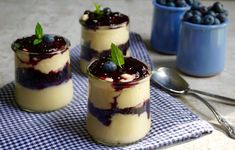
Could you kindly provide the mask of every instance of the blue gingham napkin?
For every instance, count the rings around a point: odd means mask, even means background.
[[[80,45],[71,50],[71,61],[73,72],[74,94],[74,99],[68,106],[56,111],[48,113],[30,113],[19,110],[15,103],[14,88],[14,84],[10,83],[0,89],[0,149],[71,149],[83,149],[81,150],[90,149],[94,150],[99,149],[153,149],[190,139],[200,137],[201,135],[209,133],[213,131],[212,126],[205,121],[200,119],[183,105],[176,99],[152,86],[151,89],[151,102],[152,124],[151,130],[147,136],[141,141],[132,145],[120,147],[110,147],[95,143],[87,133],[85,127],[85,122],[87,107],[87,94],[88,90],[87,85],[88,80],[81,72],[79,69],[79,65]],[[132,51],[132,55],[144,61],[152,67],[152,63],[141,38],[137,33],[130,33],[130,46]]]

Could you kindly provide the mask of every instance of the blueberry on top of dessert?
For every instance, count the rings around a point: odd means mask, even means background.
[[[127,24],[129,23],[129,17],[121,13],[117,12],[112,12],[110,8],[105,8],[101,9],[101,6],[97,4],[95,4],[96,9],[94,11],[86,10],[80,19],[81,20],[79,20],[82,25],[88,28],[95,29],[102,26],[109,26],[109,28],[117,28],[122,24],[124,23]]]
[[[197,6],[200,5],[200,0],[156,0],[157,3],[164,6],[173,7],[180,7],[195,6],[193,5]]]
[[[88,68],[88,72],[94,76],[100,78],[100,79],[109,81],[115,83],[124,83],[136,81],[143,79],[151,74],[151,72],[147,65],[146,65],[142,62],[134,58],[130,57],[123,57],[122,53],[116,45],[112,44],[111,47],[111,57],[103,57],[91,63],[91,64]]]
[[[38,22],[35,29],[35,34],[31,36],[26,37],[19,39],[18,39],[12,44],[12,48],[14,51],[18,51],[18,50],[27,52],[32,53],[43,54],[54,53],[54,52],[66,50],[70,45],[70,43],[68,40],[61,36],[50,34],[43,34],[43,30],[40,24]]]
[[[188,22],[196,24],[211,25],[216,25],[221,24],[227,21],[228,17],[228,11],[224,9],[223,4],[219,2],[215,2],[213,5],[208,7],[206,6],[193,7],[184,14],[183,20]]]

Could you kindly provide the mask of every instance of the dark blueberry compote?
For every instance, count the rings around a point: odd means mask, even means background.
[[[151,74],[149,67],[142,62],[132,57],[125,57],[125,64],[121,67],[123,68],[118,67],[115,71],[107,71],[104,66],[107,61],[108,61],[109,57],[103,57],[95,61],[90,65],[88,70],[90,74],[91,74],[96,77],[102,79],[102,80],[111,79],[113,86],[116,90],[122,90],[123,88],[127,88],[136,84],[138,84],[135,82],[145,78]],[[128,79],[126,78],[131,78],[129,81],[124,79]]]
[[[103,26],[107,26],[112,29],[112,28],[116,28],[120,27],[121,24],[126,23],[124,24],[129,24],[129,17],[126,15],[119,12],[112,12],[110,8],[103,8],[105,9],[98,11],[100,12],[94,11],[92,11],[86,10],[83,15],[79,20],[82,25],[88,28],[92,29],[96,29]]]
[[[35,39],[37,39],[36,35],[33,35],[28,37],[24,37],[16,40],[12,45],[12,49],[15,51],[20,51],[28,53],[29,57],[29,61],[24,63],[35,65],[40,61],[44,59],[49,58],[60,52],[61,53],[62,53],[69,49],[67,48],[70,46],[70,42],[66,39],[61,36],[50,34],[44,34],[42,40],[39,44],[35,44],[33,43]]]
[[[224,23],[228,20],[228,11],[224,8],[222,3],[218,2],[216,2],[211,6],[201,6],[203,5],[191,7],[191,9],[187,11],[186,12],[183,18],[184,21],[189,22],[194,24],[211,25],[218,25]]]
[[[85,44],[81,46],[81,52],[80,56],[81,58],[86,60],[89,61],[93,59],[91,58],[97,57],[95,58],[101,57],[105,57],[110,55],[110,49],[108,49],[104,50],[100,53],[95,50],[91,48],[90,48],[89,44]],[[127,53],[127,52],[129,48],[129,39],[126,43],[118,45],[119,48],[126,57]]]

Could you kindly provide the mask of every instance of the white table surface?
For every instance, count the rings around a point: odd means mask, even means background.
[[[55,33],[64,36],[71,40],[72,47],[80,43],[80,26],[78,22],[78,19],[85,9],[93,9],[93,1],[77,0],[27,0],[0,0],[0,81],[0,87],[14,80],[14,54],[10,47],[11,43],[16,39],[25,35],[30,35],[34,33],[34,26],[38,20],[43,26],[46,33]],[[226,64],[224,72],[216,76],[207,78],[196,78],[183,75],[183,76],[190,84],[192,88],[219,94],[234,98],[235,98],[235,8],[235,1],[223,1],[224,5],[229,11],[230,17],[230,21],[227,45]],[[180,99],[180,101],[202,118],[210,122],[215,128],[215,130],[212,134],[204,136],[200,138],[162,148],[162,149],[177,150],[185,149],[196,150],[212,149],[215,150],[223,150],[235,149],[235,140],[228,138],[224,132],[219,127],[213,115],[204,105],[194,98],[188,96]],[[150,0],[95,0],[104,6],[110,7],[114,10],[122,12],[129,15],[131,23],[130,24],[130,30],[138,33],[145,39],[147,46],[150,37],[153,7]],[[175,56],[157,54],[151,51],[149,51],[154,62],[159,66],[163,66],[175,68]],[[235,106],[227,105],[212,101],[211,104],[213,104],[218,110],[221,113],[235,125]],[[203,1],[205,5],[214,3],[212,1]]]

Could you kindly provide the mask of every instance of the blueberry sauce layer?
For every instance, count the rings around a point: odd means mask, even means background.
[[[95,50],[84,45],[82,45],[81,48],[81,55],[80,57],[88,61],[90,61],[92,58],[97,57],[95,58],[102,57],[106,57],[110,55],[111,49],[105,50],[100,53],[99,53]],[[127,53],[127,51],[129,48],[129,41],[126,42],[126,43],[118,45],[119,48],[122,52],[125,57]]]
[[[62,51],[68,47],[70,46],[70,42],[66,39],[61,36],[53,35],[50,34],[50,37],[51,35],[53,39],[50,41],[47,40],[45,35],[44,36],[42,39],[42,42],[38,44],[33,44],[33,41],[38,38],[34,35],[28,37],[24,37],[20,39],[18,39],[12,44],[12,48],[14,51],[18,51],[18,50],[30,53],[42,54],[49,53],[53,53],[58,51]]]
[[[122,68],[118,67],[118,69],[114,71],[110,72],[105,71],[104,67],[105,62],[106,62],[110,59],[107,57],[103,57],[95,61],[90,65],[88,70],[90,74],[91,74],[96,77],[101,79],[104,80],[107,78],[109,78],[113,79],[113,83],[117,85],[119,84],[123,84],[123,83],[119,81],[122,79],[121,75],[124,74],[136,75],[135,76],[135,78],[131,81],[129,82],[133,82],[138,81],[145,78],[145,77],[150,76],[151,72],[147,65],[146,65],[142,62],[134,58],[130,57],[124,57],[125,62],[123,66],[122,64]]]
[[[62,70],[56,71],[51,71],[47,74],[46,74],[34,69],[35,68],[17,68],[16,71],[16,81],[23,86],[32,89],[42,89],[53,86],[59,85],[64,82],[67,82],[70,78],[71,80],[71,71],[70,64],[68,63],[66,63]]]
[[[94,103],[89,102],[88,105],[88,111],[100,121],[103,125],[108,126],[112,123],[111,118],[116,114],[131,115],[129,114],[135,115],[135,114],[139,115],[145,112],[147,112],[148,118],[149,120],[150,116],[150,100],[146,100],[145,103],[144,101],[141,107],[129,107],[121,109],[117,107],[118,103],[117,102],[117,97],[115,97],[110,109],[103,109],[97,108],[92,104]]]
[[[102,10],[102,14],[98,14],[93,11],[86,10],[83,15],[79,20],[82,26],[92,29],[96,29],[101,26],[109,26],[110,29],[116,28],[120,27],[121,24],[126,23],[128,26],[129,22],[129,18],[128,16],[118,12],[112,12],[110,8],[105,8]],[[86,18],[84,17],[85,15],[86,17]]]

